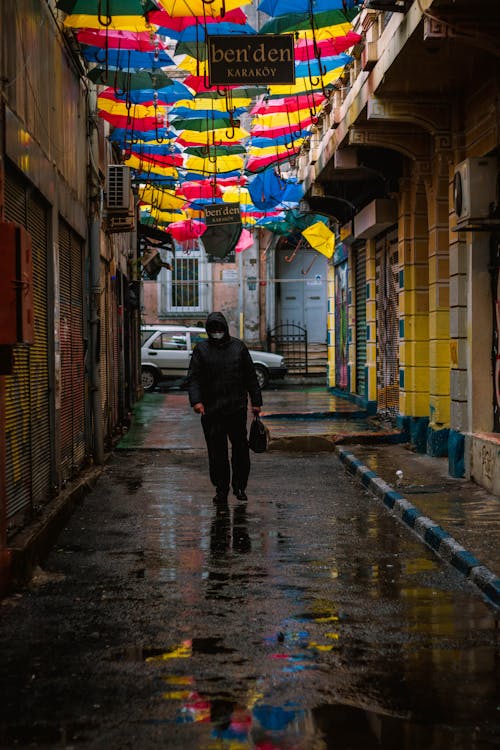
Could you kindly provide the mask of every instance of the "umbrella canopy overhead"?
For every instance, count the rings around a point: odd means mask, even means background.
[[[57,0],[57,9],[65,15],[62,20],[77,41],[91,81],[103,88],[98,95],[98,112],[111,126],[110,140],[119,146],[124,163],[131,167],[139,193],[143,220],[177,233],[180,243],[201,236],[205,223],[200,208],[207,202],[227,201],[239,203],[246,226],[270,220],[277,225],[289,224],[283,221],[302,198],[303,188],[293,176],[297,159],[328,98],[330,89],[351,59],[348,50],[362,38],[353,32],[351,22],[357,11],[355,0],[261,0],[258,10],[271,16],[258,33],[292,33],[295,47],[295,85],[209,87],[206,39],[213,35],[256,34],[237,0]],[[212,229],[206,238],[207,245],[217,252],[218,233]],[[235,246],[241,235],[241,227],[231,234],[230,245]]]

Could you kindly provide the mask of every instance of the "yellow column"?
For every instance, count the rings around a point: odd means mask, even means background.
[[[414,165],[413,181],[407,180],[402,187],[400,207],[399,228],[399,253],[401,286],[400,297],[400,412],[401,416],[420,417],[427,417],[429,413],[429,329],[428,318],[429,314],[428,283],[428,234],[427,201],[424,184],[419,175],[419,165]]]
[[[428,202],[429,220],[429,351],[430,427],[436,430],[449,426],[450,418],[450,355],[449,260],[448,199],[448,160],[436,153],[435,172]]]

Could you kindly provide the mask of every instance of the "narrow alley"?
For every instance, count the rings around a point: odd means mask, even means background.
[[[372,494],[346,472],[338,457],[330,452],[273,451],[253,457],[247,505],[230,498],[227,509],[214,506],[198,418],[187,407],[185,392],[145,396],[142,417],[108,462],[98,483],[80,504],[29,586],[3,601],[0,637],[9,647],[0,653],[1,748],[27,747],[245,749],[354,750],[372,748],[473,750],[498,747],[498,617],[467,580],[413,536]],[[163,434],[168,444],[158,447]]]

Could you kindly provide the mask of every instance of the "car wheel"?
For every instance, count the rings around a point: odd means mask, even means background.
[[[256,374],[258,383],[261,390],[267,387],[269,380],[269,376],[266,368],[261,365],[255,365]]]
[[[150,392],[154,390],[158,381],[157,375],[155,371],[151,368],[147,367],[143,367],[141,371],[141,380],[142,386],[145,392]]]

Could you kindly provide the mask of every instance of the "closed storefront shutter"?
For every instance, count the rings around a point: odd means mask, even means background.
[[[397,240],[396,233],[392,233],[377,242],[376,249],[376,287],[377,309],[377,395],[378,411],[394,417],[399,413],[399,303],[398,297],[399,279]]]
[[[356,333],[356,393],[362,396],[366,396],[366,376],[365,372],[366,364],[366,250],[364,245],[355,249],[355,281]]]
[[[6,446],[7,516],[15,526],[13,518],[21,512],[28,515],[35,505],[40,505],[48,500],[51,490],[54,460],[51,437],[48,334],[48,263],[47,256],[48,234],[48,211],[43,199],[19,177],[7,170],[5,194],[5,219],[23,225],[31,235],[33,267],[34,343],[30,345],[15,345],[14,350],[14,361],[13,374],[6,376]]]
[[[32,508],[31,495],[31,457],[30,434],[30,388],[29,349],[28,345],[16,345],[13,350],[14,360],[13,373],[6,376],[5,422],[6,436],[6,472],[7,516],[9,520],[21,511],[27,512]],[[5,219],[26,226],[26,196],[24,186],[7,174],[5,189]]]
[[[109,428],[109,414],[110,410],[109,387],[110,376],[109,357],[109,325],[110,327],[108,277],[106,264],[101,262],[101,279],[103,279],[103,286],[101,290],[100,323],[100,371],[102,421],[104,442],[107,441],[110,433]]]
[[[60,316],[61,391],[60,441],[61,449],[61,476],[64,481],[71,479],[80,468],[85,458],[85,392],[86,388],[84,370],[82,253],[82,243],[65,222],[59,222]]]
[[[348,263],[347,258],[335,265],[334,275],[335,285],[335,384],[337,388],[346,390],[348,385],[347,375],[348,355],[348,309],[347,305],[348,297]]]
[[[48,340],[48,313],[47,212],[46,207],[37,200],[36,196],[30,192],[27,207],[27,228],[32,236],[34,298],[35,342],[30,348],[31,433],[33,482],[33,500],[37,504],[47,500],[50,491],[53,462],[49,405],[49,363]]]

